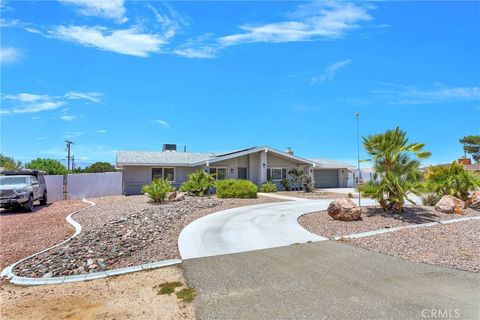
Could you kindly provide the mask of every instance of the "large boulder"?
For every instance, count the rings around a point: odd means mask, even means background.
[[[445,213],[449,213],[462,214],[463,212],[463,208],[465,207],[465,203],[461,200],[455,197],[448,195],[444,195],[435,206],[435,210]]]
[[[330,204],[327,210],[328,213],[333,219],[343,221],[352,221],[361,220],[362,208],[360,207],[351,200],[346,198],[340,198],[330,203]]]

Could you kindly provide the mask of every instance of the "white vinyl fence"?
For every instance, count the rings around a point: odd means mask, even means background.
[[[96,173],[74,174],[67,174],[66,176],[58,175],[46,175],[45,178],[47,189],[49,202],[63,200],[65,196],[68,199],[78,199],[105,196],[122,195],[122,172],[109,172],[107,173]],[[63,194],[65,190],[67,194]]]
[[[63,184],[64,176],[62,175],[46,175],[44,176],[47,188],[48,202],[50,202],[59,201],[64,199],[64,193]]]

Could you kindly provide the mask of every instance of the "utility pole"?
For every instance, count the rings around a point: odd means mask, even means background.
[[[75,159],[73,154],[72,156],[72,172],[74,172],[75,168]]]
[[[70,165],[71,155],[70,157],[71,146],[73,143],[72,141],[66,140],[65,141],[67,152],[67,171],[70,171]]]
[[[357,169],[358,173],[357,182],[357,189],[359,189],[360,186],[361,177],[360,164],[360,142],[359,119],[360,113],[356,112],[358,113],[355,113],[356,117],[357,131]],[[358,198],[359,206],[361,206],[361,195],[360,190],[359,190],[358,191]]]

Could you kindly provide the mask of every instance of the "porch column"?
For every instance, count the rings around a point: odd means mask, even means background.
[[[259,177],[260,183],[263,183],[267,181],[267,169],[268,165],[267,158],[267,149],[266,149],[260,153],[260,172]]]
[[[209,163],[207,162],[205,167],[203,168],[206,173],[210,174],[210,170]]]
[[[311,167],[308,167],[308,171],[312,181],[314,187],[315,189],[315,180],[314,171],[316,166],[314,162]]]
[[[312,166],[307,167],[308,173],[308,174],[310,177],[314,187],[315,185],[314,174],[314,170],[315,166],[314,165]]]

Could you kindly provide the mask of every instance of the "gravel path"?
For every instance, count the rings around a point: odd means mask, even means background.
[[[144,196],[133,196],[129,197],[119,196],[105,198],[91,199],[98,204],[81,212],[74,217],[84,228],[81,233],[68,244],[55,249],[28,260],[18,266],[15,271],[18,275],[32,277],[45,277],[82,274],[130,266],[167,259],[180,258],[177,246],[177,240],[181,230],[190,222],[210,213],[235,207],[270,202],[276,202],[280,200],[264,197],[260,197],[256,199],[219,199],[215,197],[187,197],[184,201],[159,205],[148,202],[148,198]]]
[[[76,200],[54,202],[46,206],[35,206],[34,212],[15,212],[11,210],[0,210],[0,236],[1,240],[0,263],[0,269],[1,269],[23,258],[60,242],[72,235],[74,231],[70,224],[65,221],[66,216],[75,211],[88,205]]]
[[[7,284],[0,288],[0,299],[1,303],[0,316],[1,320],[76,319],[102,320],[123,319],[135,320],[152,319],[172,320],[185,319],[195,319],[193,304],[183,302],[177,298],[175,294],[167,295],[157,295],[157,288],[161,283],[176,281],[185,282],[180,267],[167,267],[158,269],[91,281],[50,286],[20,286]]]
[[[440,265],[453,268],[474,272],[480,271],[480,220],[473,220],[471,221],[461,222],[424,228],[410,229],[399,230],[395,232],[355,239],[346,239],[345,242],[367,249],[403,258],[412,261]]]
[[[329,238],[379,229],[384,228],[388,228],[413,224],[419,224],[442,220],[473,216],[480,216],[480,211],[474,210],[469,208],[464,210],[464,215],[447,214],[435,211],[433,207],[421,206],[407,206],[402,214],[385,213],[383,210],[377,207],[368,207],[362,216],[362,220],[345,222],[336,220],[330,217],[326,211],[315,212],[301,216],[298,221],[303,227],[313,233]]]

